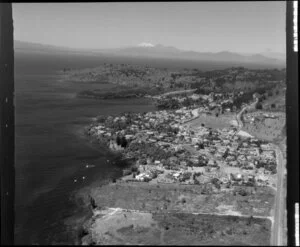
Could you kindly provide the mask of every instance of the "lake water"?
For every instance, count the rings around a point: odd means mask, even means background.
[[[100,148],[96,147],[80,136],[83,127],[91,123],[92,118],[100,114],[115,114],[127,111],[141,112],[153,110],[155,108],[145,100],[141,99],[103,101],[90,99],[82,99],[76,98],[76,92],[85,89],[107,87],[107,85],[66,83],[60,82],[55,72],[58,67],[62,68],[68,64],[70,60],[59,60],[55,63],[44,59],[27,60],[24,58],[20,59],[17,54],[15,69],[15,83],[16,143],[15,147],[16,151],[16,205],[15,209],[16,217],[15,244],[50,244],[55,242],[72,243],[62,231],[62,225],[63,219],[71,214],[73,205],[69,198],[70,194],[74,191],[97,179],[101,180],[119,171],[106,160],[112,159],[110,154]],[[97,66],[99,61],[91,61],[87,63],[72,61],[72,65],[78,68],[92,65]],[[85,161],[96,166],[87,170],[84,165]],[[74,179],[79,180],[74,184]],[[82,176],[86,177],[83,181]]]

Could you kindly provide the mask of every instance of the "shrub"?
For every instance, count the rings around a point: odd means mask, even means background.
[[[123,136],[121,139],[121,143],[120,141],[121,147],[126,148],[128,143],[125,137]]]
[[[104,123],[106,121],[107,117],[105,116],[98,116],[96,121],[99,123]]]
[[[135,166],[134,166],[132,167],[131,168],[131,172],[137,172],[138,170],[139,169]]]
[[[132,173],[131,170],[127,169],[124,169],[123,172],[123,176],[126,176],[131,174]]]
[[[221,187],[219,183],[219,180],[217,178],[213,178],[211,181],[212,184],[218,189],[222,188]]]
[[[78,230],[77,231],[77,235],[79,239],[81,239],[85,236],[88,235],[88,231],[86,229],[85,230],[83,226],[80,226]]]
[[[256,104],[256,109],[261,110],[262,108],[262,104],[260,102]]]
[[[238,190],[238,194],[242,196],[247,196],[248,194],[248,193],[245,189],[241,188]]]

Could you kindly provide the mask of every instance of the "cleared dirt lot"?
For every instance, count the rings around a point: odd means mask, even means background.
[[[243,130],[256,137],[259,139],[261,139],[269,141],[273,141],[280,136],[284,127],[286,122],[286,118],[285,113],[276,113],[276,118],[272,119],[273,118],[260,118],[254,121],[253,123],[247,122],[244,123]]]
[[[268,187],[257,187],[257,189],[250,187],[246,188],[248,194],[243,196],[233,190],[231,191],[223,191],[207,193],[207,187],[200,185],[189,185],[167,184],[152,185],[145,182],[129,182],[127,183],[121,183],[109,184],[92,190],[91,195],[95,200],[97,206],[102,207],[122,208],[127,209],[154,212],[160,211],[165,212],[207,213],[217,213],[224,214],[228,213],[238,215],[246,215],[269,216],[274,200],[274,190]]]
[[[99,210],[99,215],[95,216],[89,223],[89,230],[87,234],[83,239],[83,243],[88,244],[106,245],[119,244],[168,245],[269,245],[270,229],[271,225],[270,220],[250,218],[244,218],[232,216],[198,215],[182,213],[168,213],[158,212],[154,213],[140,212],[130,212],[119,209],[111,209],[105,210],[105,216]]]

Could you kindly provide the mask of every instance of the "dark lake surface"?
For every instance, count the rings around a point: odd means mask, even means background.
[[[15,147],[16,151],[16,202],[15,213],[16,217],[15,240],[16,244],[49,244],[57,242],[66,243],[71,243],[61,231],[63,219],[71,214],[73,205],[69,198],[70,194],[74,191],[97,179],[105,179],[117,170],[107,160],[111,159],[111,155],[101,148],[91,144],[81,136],[83,127],[91,123],[93,117],[100,114],[115,114],[127,111],[141,112],[153,110],[153,106],[143,99],[113,100],[106,101],[76,98],[76,92],[86,89],[106,87],[109,85],[93,84],[64,83],[58,80],[57,70],[69,64],[76,68],[93,67],[99,65],[100,61],[73,60],[60,58],[54,63],[42,57],[33,59],[19,58],[17,53],[15,65],[15,86],[16,142]],[[85,162],[96,166],[86,170]],[[76,184],[73,179],[77,179]]]

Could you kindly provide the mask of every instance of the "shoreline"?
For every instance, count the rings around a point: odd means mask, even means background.
[[[75,213],[68,217],[63,220],[63,223],[70,235],[70,237],[75,238],[73,244],[78,245],[82,245],[80,234],[83,228],[82,227],[90,220],[93,215],[93,213],[89,199],[88,195],[89,196],[93,190],[101,188],[102,186],[109,185],[112,181],[123,177],[123,171],[124,167],[128,168],[133,164],[128,164],[123,167],[116,164],[119,160],[120,156],[120,152],[115,151],[106,146],[104,141],[100,142],[98,139],[91,135],[87,135],[88,128],[95,122],[93,117],[91,124],[86,125],[79,127],[74,130],[75,135],[79,136],[82,140],[89,143],[92,148],[101,148],[105,149],[105,157],[112,157],[111,161],[111,165],[114,166],[111,174],[103,179],[94,179],[80,188],[75,189],[69,196],[70,200],[74,206],[73,210]]]

